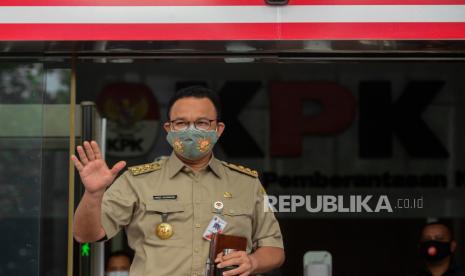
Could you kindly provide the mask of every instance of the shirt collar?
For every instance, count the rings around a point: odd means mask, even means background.
[[[175,176],[185,165],[177,156],[173,151],[167,161],[167,166],[169,179]]]
[[[178,157],[173,151],[167,161],[168,174],[169,178],[173,177],[186,166]],[[222,171],[222,167],[221,162],[212,155],[212,156],[207,166],[211,169],[211,170],[216,176],[220,178],[223,176]]]
[[[213,156],[215,155],[212,155],[212,157],[208,165],[213,172],[217,177],[222,178],[223,174],[221,173],[223,172],[222,170],[224,169],[220,161]]]
[[[442,275],[446,276],[449,275],[453,275],[457,272],[456,271],[460,270],[457,265],[457,264],[454,259],[452,259],[449,266],[448,270]],[[430,276],[432,276],[432,274],[425,266],[424,268],[421,275]]]

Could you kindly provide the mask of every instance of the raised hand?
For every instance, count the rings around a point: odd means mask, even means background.
[[[70,156],[76,168],[79,172],[81,180],[87,192],[92,194],[101,192],[102,193],[104,192],[106,187],[110,185],[118,174],[126,165],[125,161],[120,161],[114,165],[110,170],[106,163],[102,158],[98,144],[94,141],[89,142],[85,141],[82,146],[78,146],[77,149],[79,159],[74,155]]]

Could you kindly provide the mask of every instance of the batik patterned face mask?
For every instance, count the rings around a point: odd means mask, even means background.
[[[176,153],[189,160],[197,160],[209,154],[216,143],[218,139],[217,130],[199,130],[191,126],[185,130],[179,131],[172,131],[168,132],[167,139],[169,143],[173,148]]]

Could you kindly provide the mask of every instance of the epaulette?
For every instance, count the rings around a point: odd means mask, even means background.
[[[257,178],[258,176],[258,172],[255,170],[250,169],[240,165],[237,165],[225,162],[226,161],[222,161],[222,164],[232,169],[248,175]]]
[[[161,162],[157,161],[158,162],[154,162],[140,165],[129,167],[128,169],[132,174],[134,176],[150,172],[155,171],[161,169]]]

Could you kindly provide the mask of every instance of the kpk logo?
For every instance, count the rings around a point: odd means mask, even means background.
[[[97,105],[101,114],[108,119],[107,146],[107,152],[109,156],[120,157],[134,157],[143,155],[148,153],[155,142],[160,130],[160,113],[159,106],[152,92],[146,85],[137,83],[115,83],[105,86],[102,92],[97,99]]]

